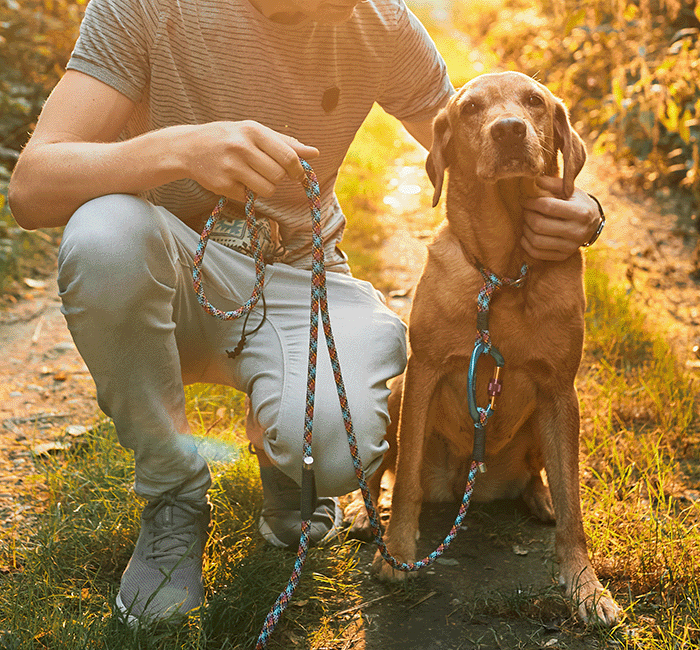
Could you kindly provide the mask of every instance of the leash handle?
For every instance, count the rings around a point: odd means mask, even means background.
[[[221,197],[207,221],[201,234],[195,253],[193,268],[193,285],[199,303],[207,313],[221,320],[233,320],[251,312],[254,308],[262,295],[265,273],[265,263],[263,257],[259,234],[259,225],[255,217],[254,204],[256,197],[254,193],[245,187],[246,198],[245,211],[247,224],[251,231],[256,274],[255,284],[250,299],[237,309],[230,311],[222,311],[212,305],[206,297],[202,284],[201,271],[204,256],[211,232],[218,221],[227,202],[227,197]]]

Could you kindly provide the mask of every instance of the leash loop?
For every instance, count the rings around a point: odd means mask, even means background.
[[[254,309],[262,294],[265,272],[265,265],[259,235],[259,225],[255,217],[254,206],[256,195],[246,187],[246,199],[245,210],[247,223],[251,231],[256,274],[255,284],[251,296],[247,302],[237,309],[232,311],[222,311],[212,305],[206,297],[201,279],[201,269],[205,252],[210,235],[214,227],[220,218],[227,201],[227,197],[221,197],[207,221],[201,234],[195,254],[193,268],[193,284],[199,303],[207,313],[221,320],[233,320],[250,313]]]

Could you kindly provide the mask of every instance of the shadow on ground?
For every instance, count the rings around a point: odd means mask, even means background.
[[[421,650],[508,650],[544,648],[580,650],[598,646],[596,640],[586,635],[586,628],[573,619],[557,585],[554,558],[554,526],[545,525],[530,517],[524,505],[516,501],[501,501],[493,503],[473,505],[466,519],[466,530],[462,531],[442,558],[419,574],[407,587],[393,587],[382,584],[368,574],[375,546],[366,544],[360,550],[365,578],[364,592],[366,602],[378,599],[364,607],[364,645],[354,646],[370,650],[414,649]],[[440,543],[449,530],[457,513],[458,504],[425,504],[421,515],[419,551],[426,556]]]

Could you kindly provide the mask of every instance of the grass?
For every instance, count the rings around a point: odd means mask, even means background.
[[[119,577],[129,557],[138,532],[141,504],[131,491],[132,457],[117,445],[111,424],[105,423],[91,432],[84,445],[70,455],[39,462],[47,507],[37,518],[34,535],[28,541],[6,536],[0,550],[3,573],[0,591],[0,648],[102,648],[106,649],[227,648],[252,648],[267,611],[291,573],[294,555],[266,546],[257,533],[256,523],[261,500],[256,462],[245,454],[234,464],[215,467],[215,481],[210,493],[215,522],[205,564],[208,605],[182,625],[160,625],[134,632],[127,629],[112,613]],[[316,648],[341,633],[343,623],[332,618],[332,613],[353,604],[357,598],[357,567],[352,543],[334,547],[331,552],[311,551],[297,594],[297,606],[291,609],[279,631],[277,647],[284,647],[285,640],[302,637]],[[309,618],[315,623],[307,632]]]
[[[607,581],[625,607],[630,620],[623,647],[657,649],[683,646],[699,641],[700,613],[698,606],[698,570],[700,566],[700,505],[687,489],[697,486],[700,425],[698,417],[698,386],[679,363],[661,334],[646,328],[643,314],[622,289],[611,285],[594,257],[586,276],[589,301],[587,348],[579,381],[584,426],[582,433],[582,502],[591,555],[601,578]]]

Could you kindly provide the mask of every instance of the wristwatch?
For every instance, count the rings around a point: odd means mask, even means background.
[[[604,228],[606,222],[606,218],[602,206],[596,197],[589,193],[588,196],[594,200],[598,207],[600,215],[600,222],[596,231],[588,241],[581,245],[583,247],[589,247],[595,243],[598,239]]]

